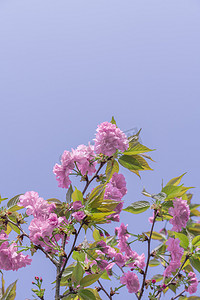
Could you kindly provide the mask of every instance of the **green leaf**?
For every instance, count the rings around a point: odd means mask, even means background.
[[[88,217],[89,219],[95,222],[97,223],[95,224],[100,224],[105,222],[106,221],[108,220],[105,218],[113,213],[115,213],[113,210],[112,212],[100,213],[92,213],[92,216]]]
[[[72,259],[73,258],[75,260],[79,261],[84,262],[85,258],[85,253],[83,252],[77,251],[73,251]]]
[[[126,151],[123,152],[123,154],[128,155],[134,155],[147,152],[153,151],[156,149],[150,149],[147,147],[139,143],[136,144],[136,145],[130,148]]]
[[[185,172],[185,173],[181,175],[170,180],[166,185],[166,186],[171,185],[177,186],[181,181],[182,177],[188,172]]]
[[[160,265],[160,261],[156,259],[153,259],[149,261],[149,265],[150,267],[154,267]]]
[[[74,268],[74,267],[75,266],[71,265],[69,266],[64,270],[61,280],[61,286],[65,286],[67,282],[67,281],[72,275]]]
[[[134,214],[138,214],[143,212],[147,210],[150,206],[150,203],[147,201],[138,201],[131,204],[131,205],[124,209],[123,210]]]
[[[181,233],[175,232],[174,233],[175,237],[179,239],[180,241],[180,246],[184,248],[186,251],[189,245],[189,240],[187,236]]]
[[[195,257],[190,257],[190,262],[193,267],[200,273],[200,263],[199,259],[193,258]]]
[[[102,275],[102,273],[98,274],[93,274],[87,275],[83,278],[81,279],[80,284],[82,287],[86,287],[91,285],[99,279]]]
[[[7,198],[1,198],[1,194],[0,197],[0,203],[3,201],[9,199]]]
[[[124,167],[130,170],[131,171],[144,170],[144,168],[142,166],[134,157],[126,155],[122,155],[119,159],[119,163]]]
[[[96,289],[94,289],[88,288],[88,290],[92,291],[94,294],[96,298],[96,300],[102,300],[100,296],[99,295],[99,294]]]
[[[51,199],[47,199],[46,201],[51,204],[52,203],[58,204],[62,204],[62,203],[59,199],[53,198],[49,198]]]
[[[99,185],[92,190],[90,194],[88,200],[89,198],[89,202],[99,196],[105,189],[106,185],[105,184],[101,184]]]
[[[77,263],[73,270],[71,280],[72,278],[72,282],[75,282],[73,283],[79,284],[79,283],[81,280],[83,276],[84,272],[84,271],[79,261],[77,261]]]
[[[5,281],[3,275],[3,273],[1,271],[2,275],[2,281],[1,279],[2,283],[2,289],[1,290],[3,295],[5,291]]]
[[[149,165],[145,159],[139,155],[133,155],[132,157],[134,158],[140,163],[144,170],[153,170]]]
[[[12,230],[12,228],[9,223],[7,226],[7,228],[5,232],[8,236],[9,234]]]
[[[192,245],[195,246],[199,245],[200,243],[200,235],[199,235],[195,237],[194,237],[192,241]]]
[[[110,277],[108,275],[106,270],[102,273],[101,278],[105,280],[110,280],[111,281]]]
[[[10,284],[6,290],[6,291],[3,297],[2,296],[2,300],[14,300],[16,296],[16,287],[17,279],[16,281]]]
[[[9,225],[19,236],[20,232],[20,231],[18,227],[10,223],[9,224]]]
[[[108,161],[107,164],[105,174],[106,172],[106,178],[108,182],[112,177],[112,176],[114,173],[118,173],[119,171],[119,165],[117,161],[112,159],[113,160]]]
[[[72,194],[72,198],[73,202],[77,201],[81,201],[83,204],[83,195],[81,191],[79,191],[75,186],[75,190]]]
[[[161,241],[166,239],[164,236],[156,232],[152,232],[152,234],[151,239],[158,240],[160,240]],[[145,233],[149,238],[150,234],[150,231],[146,232]]]
[[[96,300],[96,298],[94,294],[91,290],[87,289],[81,289],[80,291],[79,289],[78,295],[80,296],[82,300]]]
[[[163,279],[163,275],[159,274],[157,274],[155,275],[151,278],[156,280],[156,282],[162,281],[161,280]]]
[[[93,207],[99,208],[97,209],[101,212],[109,212],[113,211],[120,202],[121,201],[117,201],[112,199],[104,199],[101,201],[99,201],[95,203],[95,206],[93,203]]]
[[[112,116],[111,122],[109,122],[117,126],[116,123],[115,118],[114,120],[114,116]]]
[[[97,231],[96,227],[93,231],[93,237],[95,241],[99,241],[102,240],[102,236],[101,238],[100,234],[98,229]]]
[[[70,203],[72,198],[73,190],[71,183],[70,186],[66,194],[66,199],[67,203]]]
[[[9,211],[13,212],[23,209],[23,207],[16,205],[15,205],[11,207],[10,206]]]
[[[167,199],[172,199],[170,198],[178,197],[182,190],[182,187],[180,186],[169,185],[165,186],[162,190],[162,192],[163,192],[167,195]]]
[[[13,207],[13,206],[17,205],[17,204],[19,201],[19,197],[24,194],[19,194],[15,196],[8,201],[7,206],[9,208]]]

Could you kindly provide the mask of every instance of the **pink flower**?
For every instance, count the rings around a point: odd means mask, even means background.
[[[115,262],[118,266],[123,267],[125,265],[126,259],[121,253],[117,253],[115,256]]]
[[[83,208],[83,206],[81,202],[82,201],[77,201],[73,202],[72,206],[73,210],[78,210],[82,208]]]
[[[26,265],[30,265],[32,260],[27,256],[29,255],[24,256],[21,252],[19,253],[17,253],[18,250],[17,245],[16,243],[12,243],[11,245],[6,241],[7,242],[3,242],[0,247],[0,269],[7,270],[12,270],[14,271],[26,266]]]
[[[40,197],[39,196],[37,192],[31,191],[30,192],[26,192],[25,194],[20,196],[19,199],[18,205],[21,206],[26,207],[27,209],[26,213],[28,214],[26,215],[32,215],[37,218],[45,219],[48,218],[49,215],[52,210],[56,207],[54,203],[49,204],[47,201]]]
[[[118,128],[117,128],[115,124],[112,124],[108,122],[105,122],[98,125],[96,137],[94,140],[95,141],[95,145],[94,147],[97,154],[101,153],[105,155],[109,156],[113,155],[116,151],[117,149],[123,151],[127,150],[129,145],[128,140],[125,134]]]
[[[95,165],[98,163],[93,161],[92,161],[95,156],[94,150],[94,146],[93,146],[89,144],[88,146],[83,145],[79,145],[74,151],[72,148],[72,153],[73,161],[76,162],[78,167],[81,172],[82,175],[85,175],[86,173],[89,175],[91,175],[96,172]]]
[[[173,206],[175,207],[170,207],[169,210],[169,214],[173,216],[173,220],[172,218],[169,222],[173,225],[172,230],[172,231],[176,231],[178,232],[182,230],[182,228],[186,227],[186,225],[189,219],[190,213],[189,207],[187,203],[187,200],[182,200],[182,198],[174,198],[177,200],[173,200]]]
[[[121,197],[121,198],[126,195],[127,191],[125,178],[123,174],[114,173],[110,181],[110,183],[112,186],[117,188],[120,192],[122,196]]]
[[[54,228],[56,228],[61,225],[64,220],[64,217],[59,217],[59,219],[55,213],[51,213],[47,219],[43,220],[38,218],[34,218],[31,222],[29,226],[30,235],[29,236],[31,241],[37,245],[41,245],[42,246],[47,250],[51,249],[40,239],[42,239],[47,243],[49,243],[49,239],[52,235]],[[61,235],[57,234],[55,237],[57,241],[62,237]]]
[[[53,172],[56,176],[56,178],[59,184],[57,185],[60,187],[64,188],[68,188],[71,182],[69,178],[69,175],[74,168],[74,163],[72,155],[70,152],[65,150],[62,155],[61,160],[61,165],[57,164],[56,163],[53,169]]]
[[[76,221],[77,220],[79,223],[83,218],[84,220],[85,215],[86,216],[84,212],[82,211],[77,211],[79,212],[74,212],[72,215]]]
[[[121,223],[120,227],[116,227],[115,229],[117,232],[118,237],[119,239],[121,238],[125,238],[127,240],[130,236],[128,233],[127,229],[128,223],[125,227],[124,223]]]
[[[169,237],[168,242],[167,240],[166,245],[168,245],[167,250],[171,252],[171,254],[172,260],[176,261],[180,261],[182,257],[184,250],[179,246],[180,242],[178,238],[174,239],[174,238]]]
[[[136,274],[133,273],[129,271],[127,273],[123,273],[125,274],[120,278],[120,282],[123,284],[126,284],[126,286],[128,290],[129,293],[134,293],[138,292],[138,291],[140,287],[139,280]]]
[[[196,292],[197,291],[198,281],[198,280],[195,273],[191,272],[190,271],[188,275],[189,279],[189,287],[185,289],[188,293],[189,291],[189,294],[192,294]]]
[[[171,252],[171,260],[169,264],[165,270],[163,275],[168,277],[172,274],[171,273],[176,271],[176,269],[180,267],[181,260],[184,250],[179,246],[180,242],[179,239],[174,239],[170,237],[166,243],[168,245],[167,250]]]

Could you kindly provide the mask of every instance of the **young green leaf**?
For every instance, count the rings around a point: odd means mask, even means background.
[[[138,214],[143,212],[147,210],[150,206],[150,203],[147,201],[138,201],[131,204],[131,205],[124,209],[123,210],[134,214]]]
[[[77,284],[79,284],[79,283],[83,276],[84,272],[84,271],[79,261],[77,261],[77,263],[73,270],[71,279],[73,280],[71,281]]]
[[[106,171],[105,170],[107,182],[108,181],[113,177],[111,176],[115,173],[118,173],[119,171],[119,165],[117,161],[115,160],[111,160],[107,162]]]
[[[83,195],[81,191],[79,191],[75,186],[75,190],[72,194],[72,198],[73,202],[77,201],[81,201],[83,204]]]
[[[98,274],[91,274],[87,275],[81,279],[80,284],[82,287],[86,287],[92,285],[94,283],[101,277],[102,273]]]
[[[17,204],[19,201],[19,197],[24,194],[19,194],[15,196],[8,201],[7,206],[9,208],[13,207],[13,206],[17,205]]]
[[[70,183],[70,186],[66,194],[66,202],[69,203],[71,202],[73,191],[72,185]]]
[[[187,236],[181,233],[175,232],[174,233],[175,237],[179,239],[180,241],[180,246],[184,248],[186,251],[189,245],[189,240]]]
[[[91,290],[87,289],[81,289],[80,291],[79,289],[78,295],[80,296],[82,300],[96,300],[96,298],[94,294]]]

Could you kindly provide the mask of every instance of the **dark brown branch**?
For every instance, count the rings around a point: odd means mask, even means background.
[[[108,294],[108,293],[103,286],[99,280],[97,281],[99,285],[102,290],[107,296],[110,300],[112,300],[112,296]]]
[[[146,267],[144,272],[142,286],[139,294],[138,299],[139,300],[141,299],[144,291],[145,283],[146,278],[149,265],[149,263],[151,255],[150,247],[151,245],[151,239],[153,231],[154,225],[156,220],[157,214],[157,210],[154,210],[154,216],[152,225],[149,237],[147,243],[148,241],[148,254],[147,258]]]
[[[82,193],[84,195],[88,187],[93,180],[98,177],[98,174],[102,167],[105,165],[106,161],[105,162],[101,162],[99,167],[95,174],[94,175],[90,180],[87,179],[85,187]]]

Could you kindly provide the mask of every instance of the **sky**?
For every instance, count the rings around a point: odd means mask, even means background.
[[[52,169],[65,149],[69,150],[94,139],[97,125],[114,117],[122,130],[142,128],[141,139],[146,146],[157,150],[151,154],[155,162],[150,164],[154,170],[143,173],[141,179],[125,170],[121,169],[127,180],[128,193],[125,199],[126,205],[139,200],[147,200],[141,193],[143,186],[152,193],[158,193],[161,188],[162,178],[165,184],[172,178],[187,172],[184,178],[185,186],[194,186],[194,203],[199,202],[199,152],[200,142],[199,138],[200,112],[200,2],[196,0],[191,1],[179,0],[157,1],[114,0],[104,1],[78,0],[74,1],[32,0],[0,0],[0,136],[1,140],[0,161],[0,192],[2,196],[10,198],[17,194],[32,190],[36,191],[45,199],[54,197],[64,200],[66,190],[58,188]],[[53,299],[54,292],[49,285],[54,279],[54,270],[40,253],[33,257],[33,265],[17,272],[4,272],[7,285],[18,278],[16,300],[32,299],[31,283],[35,275],[44,277],[44,287],[48,289],[46,299]],[[148,218],[152,212],[148,211],[138,216],[130,215],[125,211],[120,220],[134,230],[142,232],[149,229]],[[123,294],[128,299],[134,298],[123,288]]]

